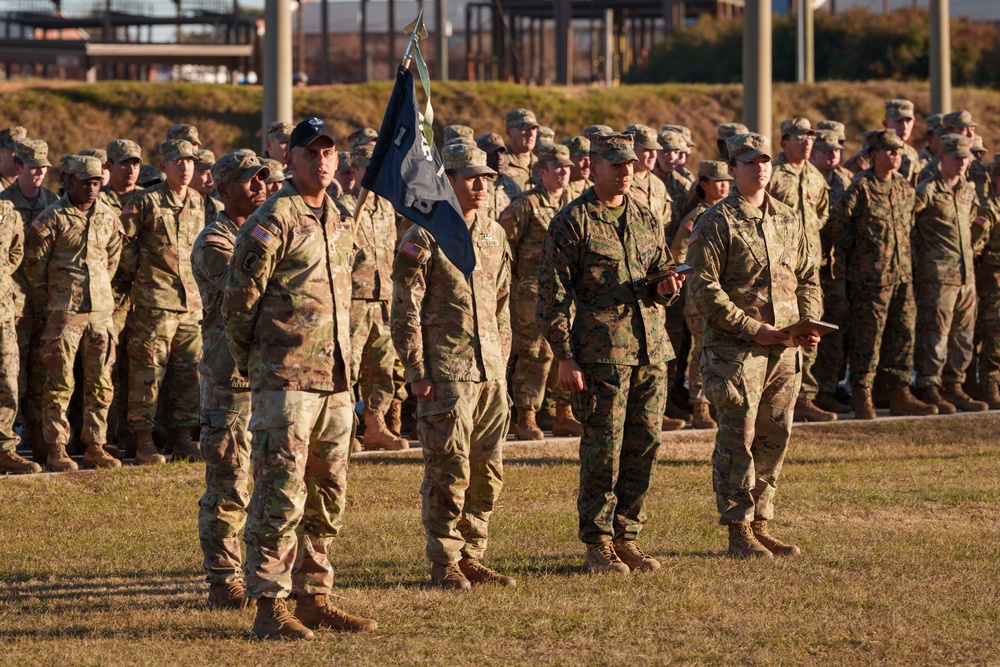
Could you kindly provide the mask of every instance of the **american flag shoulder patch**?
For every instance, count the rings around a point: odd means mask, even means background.
[[[405,240],[400,248],[400,252],[410,257],[421,264],[426,263],[427,257],[426,249],[409,240]]]
[[[275,238],[273,234],[260,225],[256,225],[250,233],[250,236],[262,244],[266,249],[274,242]]]
[[[123,209],[121,213],[122,216],[126,216],[133,215],[137,212],[134,205],[130,203],[130,204]]]
[[[985,217],[983,216],[977,216],[974,221],[974,223],[980,226],[985,226],[986,222],[987,222]]]
[[[35,231],[44,236],[47,233],[48,229],[44,222],[40,218],[36,218],[31,224],[31,226]]]

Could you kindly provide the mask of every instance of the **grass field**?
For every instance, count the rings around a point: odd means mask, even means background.
[[[710,477],[711,434],[690,432],[665,436],[641,544],[664,563],[654,576],[594,577],[581,574],[583,550],[575,537],[576,451],[574,445],[512,446],[506,450],[506,487],[493,522],[488,564],[519,578],[517,589],[485,588],[457,594],[428,589],[417,491],[422,471],[419,452],[363,458],[352,462],[345,533],[333,546],[340,605],[379,620],[380,631],[363,637],[322,633],[314,643],[278,644],[249,641],[250,612],[206,612],[195,523],[204,467],[193,464],[0,480],[0,664],[454,665],[831,664],[987,664],[1000,662],[1000,522],[1000,415],[834,425],[797,429],[780,489],[776,533],[803,546],[802,557],[766,563],[724,559],[725,531],[716,525]]]

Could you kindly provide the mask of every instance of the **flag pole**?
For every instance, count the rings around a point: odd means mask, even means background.
[[[408,69],[412,59],[413,46],[421,39],[427,36],[426,29],[422,20],[423,8],[420,8],[416,20],[404,28],[404,33],[410,33],[410,39],[402,57],[401,63],[402,67]],[[358,227],[360,214],[371,192],[366,188],[362,187],[359,192],[357,203],[354,212],[354,232],[356,235]]]

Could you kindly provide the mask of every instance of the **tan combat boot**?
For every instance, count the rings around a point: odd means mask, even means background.
[[[583,433],[582,425],[576,420],[569,405],[564,403],[556,403],[556,415],[552,430],[553,436],[566,437],[580,437]]]
[[[674,419],[664,414],[661,424],[661,431],[672,431],[681,429],[686,426],[686,422],[682,419]]]
[[[943,399],[954,405],[959,411],[974,412],[979,412],[989,410],[989,405],[985,402],[976,400],[969,396],[963,389],[961,383],[955,382],[949,382],[944,385],[944,389],[941,393]]]
[[[282,640],[310,640],[314,638],[314,633],[300,622],[288,609],[284,598],[273,598],[263,597],[257,601],[257,611],[252,632],[257,639]]]
[[[872,400],[872,389],[868,387],[855,386],[852,393],[851,399],[855,414],[855,418],[859,420],[872,420],[876,419],[876,410]]]
[[[236,610],[256,607],[256,600],[246,597],[243,582],[216,583],[210,584],[209,592],[206,607],[211,610]]]
[[[547,405],[543,404],[542,409],[536,412],[535,416],[536,420],[536,425],[543,431],[551,431],[555,423],[556,413],[552,405]]]
[[[668,397],[665,403],[665,409],[664,414],[668,417],[674,420],[679,420],[685,422],[690,421],[691,417],[690,413],[678,406]]]
[[[820,392],[813,401],[814,405],[823,410],[837,414],[848,414],[853,411],[852,407],[840,402],[831,392]]]
[[[603,573],[626,574],[630,572],[629,566],[625,564],[617,554],[611,542],[590,543],[586,545],[586,555],[584,563],[584,571],[591,573]]]
[[[94,443],[87,443],[83,458],[83,467],[88,469],[101,468],[116,468],[121,467],[121,462],[112,456],[105,450],[103,445]]]
[[[152,437],[152,432],[148,430],[135,431],[136,452],[135,458],[136,463],[140,465],[152,465],[165,464],[167,459],[158,451]]]
[[[515,428],[516,437],[520,440],[543,440],[545,436],[541,429],[538,426],[535,419],[535,412],[529,408],[518,408],[518,419]]]
[[[311,629],[326,628],[341,631],[357,632],[374,631],[379,626],[375,620],[351,615],[343,611],[331,604],[328,595],[324,594],[309,595],[300,593],[297,597],[297,603],[295,615],[302,624]]]
[[[612,542],[615,553],[624,564],[628,567],[631,572],[651,572],[661,568],[660,562],[654,558],[644,553],[634,540],[617,539]]]
[[[743,559],[753,559],[757,558],[772,559],[774,555],[757,540],[749,523],[742,523],[729,525],[729,547],[727,555],[732,558]]]
[[[512,577],[500,574],[484,565],[477,559],[467,556],[463,556],[458,563],[460,570],[465,577],[473,586],[486,583],[491,583],[508,587],[512,587],[516,586],[516,579]]]
[[[895,416],[924,416],[938,414],[938,407],[934,405],[926,403],[916,399],[911,392],[908,385],[893,389],[890,393],[889,399],[890,405],[890,415]]]
[[[946,400],[941,396],[937,387],[932,385],[921,387],[917,387],[912,391],[912,395],[918,400],[924,403],[931,405],[936,406],[938,410],[938,414],[953,414],[957,411],[956,406]]]
[[[801,549],[795,545],[786,544],[771,535],[768,530],[768,522],[765,520],[754,520],[750,525],[753,535],[760,544],[774,555],[779,556],[792,556],[801,554]]]
[[[64,444],[57,444],[49,447],[47,457],[47,466],[51,471],[56,472],[76,471],[79,467],[70,457],[67,452]]]
[[[388,429],[395,437],[402,437],[402,401],[399,399],[392,399],[388,410],[385,415],[385,421]]]
[[[381,449],[389,451],[395,451],[407,449],[409,445],[408,441],[391,433],[388,429],[381,411],[373,410],[366,406],[363,412],[363,416],[366,429],[364,435],[364,446],[366,450],[372,450]]]
[[[363,452],[364,448],[363,444],[359,441],[357,437],[353,437],[351,445],[351,453],[356,453]]]
[[[5,451],[0,451],[0,473],[7,474],[31,474],[40,473],[42,469],[40,465],[17,454],[16,451]]]
[[[987,383],[985,390],[985,398],[991,410],[996,410],[1000,409],[1000,381],[994,380]]]
[[[431,581],[433,585],[446,589],[457,590],[466,590],[471,588],[471,583],[466,577],[457,562],[445,565],[436,563],[432,564],[431,573]]]
[[[696,429],[710,429],[719,427],[717,422],[712,418],[710,408],[708,403],[693,403],[692,427]]]
[[[797,400],[794,409],[794,422],[828,422],[837,420],[837,414],[821,409],[814,404],[812,400],[800,395]]]
[[[171,460],[172,462],[185,461],[196,462],[202,460],[200,449],[193,440],[190,427],[177,427],[168,429],[168,439],[172,446],[173,451]]]

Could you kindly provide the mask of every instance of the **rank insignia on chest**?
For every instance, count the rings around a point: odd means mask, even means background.
[[[262,244],[267,249],[273,242],[275,237],[266,229],[259,225],[256,225],[250,233],[250,236]]]
[[[425,264],[428,258],[428,254],[426,249],[406,239],[400,248],[400,252],[421,264]]]

